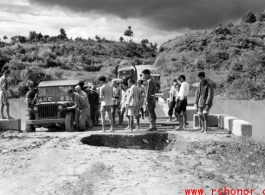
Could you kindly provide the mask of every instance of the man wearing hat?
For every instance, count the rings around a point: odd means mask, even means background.
[[[78,119],[77,117],[75,123],[77,128],[81,131],[84,131],[86,126],[88,114],[88,108],[86,103],[84,99],[77,93],[76,94],[72,88],[68,88],[70,89],[67,89],[67,93],[70,98],[71,96],[74,102],[74,106],[66,108],[68,110],[70,110],[75,109],[79,115]]]
[[[95,86],[93,86],[87,94],[88,95],[88,99],[90,104],[90,109],[91,107],[90,112],[91,110],[90,114],[92,122],[94,126],[98,124],[98,119],[97,117],[99,109],[99,93],[98,95],[97,90]]]

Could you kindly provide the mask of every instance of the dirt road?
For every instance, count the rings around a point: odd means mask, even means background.
[[[0,142],[0,154],[1,158],[0,169],[0,195],[46,195],[63,194],[67,182],[74,184],[80,182],[80,176],[86,172],[90,173],[84,178],[88,178],[89,186],[91,194],[102,195],[172,195],[180,195],[184,194],[184,189],[189,188],[204,188],[209,192],[210,188],[222,186],[223,180],[230,181],[227,175],[223,175],[217,180],[213,180],[211,175],[215,174],[215,164],[210,160],[208,160],[206,155],[199,152],[195,155],[181,152],[181,145],[179,150],[162,151],[118,149],[103,147],[97,147],[81,144],[80,139],[88,135],[90,132],[74,133],[67,133],[63,132],[53,133],[43,132],[25,135],[23,134],[11,134],[7,132],[1,135]],[[226,134],[218,134],[200,135],[196,132],[190,132],[179,132],[184,139],[190,141],[210,140],[211,141],[216,140],[229,139]],[[102,171],[91,171],[96,165],[102,165]]]

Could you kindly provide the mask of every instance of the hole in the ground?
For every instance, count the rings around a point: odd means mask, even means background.
[[[84,145],[85,144],[93,146],[105,147],[118,148],[134,149],[151,150],[162,150],[168,145],[169,141],[169,134],[167,133],[148,133],[146,134],[126,134],[128,135],[120,134],[97,134],[82,138],[81,141]]]

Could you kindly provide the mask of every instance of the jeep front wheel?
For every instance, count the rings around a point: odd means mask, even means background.
[[[73,132],[74,130],[74,120],[73,113],[67,113],[65,119],[65,130],[68,132]]]

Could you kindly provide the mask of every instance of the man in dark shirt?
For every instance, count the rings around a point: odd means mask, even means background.
[[[34,89],[34,85],[33,81],[28,81],[27,84],[28,89],[29,87],[29,91],[27,92],[25,101],[26,107],[26,119],[29,120],[33,120],[35,119],[35,115],[33,110],[35,103],[36,105],[37,96],[37,92],[35,88]],[[26,132],[33,132],[35,131],[35,127],[32,125],[27,125],[26,128]]]
[[[91,118],[93,125],[97,125],[98,123],[97,117],[98,113],[99,105],[99,93],[98,95],[97,90],[95,86],[93,87],[92,87],[90,91],[87,93],[90,106],[91,110]]]
[[[160,84],[152,77],[151,76],[150,70],[147,69],[142,72],[143,76],[143,80],[144,78],[147,82],[146,93],[146,106],[148,113],[149,111],[149,116],[150,126],[148,130],[146,131],[155,131],[157,130],[156,125],[156,119],[157,119],[155,111],[156,103],[156,95],[155,97],[156,92],[160,89]]]
[[[214,96],[213,87],[212,83],[208,80],[207,79],[204,72],[200,72],[198,75],[198,77],[200,80],[199,86],[197,88],[195,100],[195,105],[197,110],[200,117],[200,126],[202,127],[201,132],[207,133],[208,123],[208,117],[209,111],[213,104],[213,100]]]

